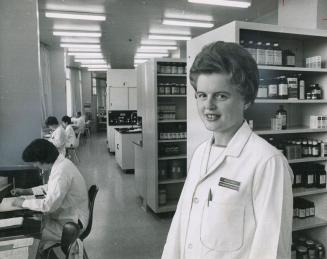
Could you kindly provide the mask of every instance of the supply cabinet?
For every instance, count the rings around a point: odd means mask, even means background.
[[[318,184],[319,181],[326,182],[326,176],[325,171],[327,158],[315,141],[327,142],[327,127],[323,126],[322,121],[327,113],[327,71],[326,66],[327,54],[327,32],[322,30],[313,30],[281,27],[276,25],[270,25],[235,21],[191,40],[187,43],[188,69],[192,64],[196,55],[201,49],[205,45],[218,40],[241,43],[248,47],[247,43],[251,41],[264,43],[268,42],[272,44],[276,42],[283,51],[282,55],[291,53],[294,59],[291,63],[282,62],[278,65],[263,59],[256,59],[260,62],[258,66],[261,80],[259,91],[261,98],[256,99],[254,104],[245,114],[246,119],[253,122],[254,131],[281,150],[287,156],[289,163],[295,174],[295,181],[301,179],[302,183],[293,182],[293,186],[301,186],[293,188],[293,194],[296,199],[294,209],[297,214],[298,204],[311,204],[313,215],[308,216],[298,215],[293,218],[293,241],[304,236],[320,243],[327,249],[327,193],[326,184]],[[210,137],[210,133],[198,125],[202,125],[196,111],[196,104],[193,97],[194,93],[188,81],[188,105],[187,109],[188,123],[187,121],[189,139],[187,152],[189,161],[196,147],[204,140]],[[297,95],[290,87],[291,79],[288,83],[289,96],[280,96],[286,99],[281,99],[276,96],[272,98],[266,95],[263,82],[282,77],[289,78],[297,78]],[[271,128],[271,120],[281,104],[287,113],[287,125],[286,129]],[[311,84],[318,84],[322,90],[322,99],[317,99],[311,92]],[[313,142],[312,147],[320,153],[305,154],[309,141]],[[305,92],[300,93],[300,80],[304,80]],[[313,120],[320,117],[320,127],[313,124]]]
[[[143,149],[146,166],[145,174],[146,184],[146,191],[144,195],[144,205],[149,206],[155,213],[174,211],[176,207],[186,176],[186,72],[186,64],[185,60],[175,59],[154,59],[142,65],[137,69],[146,75],[138,87],[138,90],[142,91],[144,100],[147,100],[144,104],[142,118]]]

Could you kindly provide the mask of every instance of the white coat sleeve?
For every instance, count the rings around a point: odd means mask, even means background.
[[[250,252],[249,259],[287,259],[291,257],[292,222],[293,212],[292,177],[292,172],[285,158],[281,155],[276,155],[259,167],[254,177],[252,195],[253,193],[254,216],[255,214],[256,228]]]
[[[66,133],[64,131],[60,130],[56,130],[53,134],[53,137],[48,140],[53,143],[57,148],[60,148],[65,145],[66,141]]]
[[[67,174],[61,174],[56,177],[50,181],[48,183],[48,191],[45,199],[33,199],[25,200],[22,205],[23,208],[26,208],[31,210],[38,211],[45,213],[52,212],[58,209],[61,205],[71,185],[72,180],[70,176]]]
[[[39,186],[37,186],[32,188],[32,191],[34,195],[43,195],[47,193],[47,184]]]

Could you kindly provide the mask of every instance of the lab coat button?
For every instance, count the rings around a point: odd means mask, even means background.
[[[189,244],[188,245],[188,249],[192,249],[193,247],[191,243]]]
[[[195,204],[199,203],[199,200],[196,196],[194,199],[193,197],[193,201]]]

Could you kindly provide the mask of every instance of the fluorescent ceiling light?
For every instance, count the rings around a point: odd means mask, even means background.
[[[162,46],[158,45],[159,46],[151,45],[153,46],[149,45],[141,45],[138,49],[139,51],[148,50],[177,50],[178,47],[176,46],[170,46],[160,45]]]
[[[213,21],[213,19],[212,15],[203,14],[191,12],[189,12],[185,10],[182,11],[174,9],[166,9],[164,13],[164,17],[167,18],[175,19],[190,20],[202,21],[211,22]]]
[[[211,28],[215,25],[213,23],[209,22],[194,21],[188,20],[169,19],[164,19],[162,23],[165,25],[185,26],[196,27]]]
[[[76,59],[73,61],[78,62],[84,64],[107,64],[107,61],[102,59]]]
[[[154,53],[136,53],[135,58],[145,58],[160,57],[168,57],[168,54]]]
[[[103,57],[102,53],[81,53],[75,52],[71,52],[67,54],[70,56],[75,56],[75,58],[103,58]]]
[[[138,48],[137,51],[137,53],[167,53],[168,55],[168,50],[166,49],[146,49]]]
[[[107,18],[103,15],[88,14],[76,13],[70,13],[52,12],[46,12],[45,15],[46,17],[51,18],[69,19],[82,20],[102,21],[105,21],[106,19]]]
[[[56,31],[82,31],[93,32],[97,32],[101,31],[101,27],[99,23],[95,24],[92,22],[83,22],[83,25],[79,24],[70,24],[62,23],[62,21],[56,21],[55,19],[53,26],[53,30]],[[85,24],[86,23],[88,24]]]
[[[101,32],[92,32],[76,31],[54,31],[53,34],[55,36],[69,36],[86,37],[101,37]]]
[[[63,43],[59,45],[61,46],[59,47],[68,48],[87,48],[96,49],[100,49],[100,44],[75,44]]]
[[[134,59],[134,63],[136,64],[140,64],[145,62],[149,60],[147,59]]]
[[[103,65],[99,64],[97,65],[95,64],[81,64],[81,67],[96,68],[110,68],[110,65],[106,65],[102,64]]]
[[[88,71],[106,71],[109,69],[107,68],[88,68]]]
[[[188,2],[201,4],[216,5],[232,7],[247,8],[251,6],[251,2],[247,1],[243,1],[225,0],[188,0]]]
[[[98,38],[79,37],[62,37],[60,40],[61,43],[99,43],[100,41],[100,39]]]
[[[141,43],[141,45],[163,45],[167,46],[167,45],[171,46],[175,46],[177,45],[177,41],[167,41],[169,40],[162,42],[164,41],[156,40],[142,40]]]
[[[85,48],[74,48],[76,47],[72,48],[71,47],[67,49],[69,50],[67,51],[72,52],[88,52],[97,53],[101,53],[101,49],[97,49],[93,48],[95,49]]]
[[[191,40],[191,36],[177,35],[170,35],[154,34],[149,34],[149,39],[154,39],[171,40]]]

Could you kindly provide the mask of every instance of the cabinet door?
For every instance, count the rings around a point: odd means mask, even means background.
[[[111,87],[135,87],[136,85],[136,71],[133,69],[109,69],[107,76],[108,76],[108,86]]]
[[[128,88],[128,94],[129,110],[137,110],[137,88]]]
[[[128,110],[128,88],[112,87],[110,87],[109,100],[110,100],[109,105],[109,110]]]

